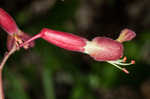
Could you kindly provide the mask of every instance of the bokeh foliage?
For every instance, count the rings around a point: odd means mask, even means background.
[[[136,24],[138,20],[132,21],[130,17],[127,18],[120,14],[128,14],[123,10],[131,4],[138,2],[138,0],[134,2],[123,2],[123,0],[108,0],[107,2],[95,0],[94,1],[98,3],[100,7],[95,6],[91,5],[95,10],[93,10],[93,21],[89,28],[80,30],[79,23],[77,22],[79,17],[76,17],[77,11],[79,11],[82,4],[88,2],[92,2],[89,0],[85,1],[75,0],[56,0],[54,5],[50,8],[45,13],[32,15],[28,8],[32,1],[33,0],[27,0],[24,4],[20,2],[21,7],[16,6],[15,1],[17,4],[20,0],[14,0],[14,6],[12,5],[8,7],[7,2],[3,1],[2,2],[7,4],[1,6],[9,12],[15,19],[17,23],[23,30],[31,35],[37,34],[41,29],[45,27],[54,29],[62,31],[71,32],[81,36],[87,37],[90,39],[95,36],[107,36],[111,37],[115,39],[121,30],[121,29],[129,27],[137,32],[137,37],[133,41],[124,43],[125,49],[125,56],[127,56],[129,60],[135,59],[137,64],[127,67],[130,72],[129,76],[125,74],[108,63],[100,62],[95,61],[87,55],[81,54],[83,53],[70,52],[52,45],[41,39],[36,40],[36,44],[35,47],[28,50],[24,50],[22,49],[11,56],[6,65],[4,69],[4,84],[6,99],[96,99],[100,98],[105,99],[132,99],[138,96],[144,99],[144,95],[143,86],[147,86],[150,87],[150,83],[143,85],[143,83],[147,83],[150,79],[150,30],[146,24],[142,25],[141,23]],[[6,38],[6,33],[2,30],[0,36],[1,44],[1,59],[6,48],[5,44]],[[109,18],[109,14],[114,14],[112,15]],[[119,14],[121,16],[114,17]],[[116,98],[117,95],[121,95],[120,96]],[[101,25],[104,28],[100,28]],[[125,93],[122,95],[123,91]],[[103,12],[99,12],[99,10]],[[89,33],[94,32],[96,33]]]

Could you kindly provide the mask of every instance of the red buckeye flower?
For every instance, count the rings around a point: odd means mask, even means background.
[[[42,29],[40,33],[36,35],[24,43],[19,46],[21,47],[38,38],[42,38],[50,43],[55,44],[55,45],[60,47],[71,51],[75,51],[85,53],[89,55],[95,59],[97,61],[105,61],[113,65],[122,70],[126,73],[129,73],[126,69],[119,66],[120,65],[130,65],[135,63],[136,62],[132,60],[130,63],[125,63],[126,61],[126,57],[125,57],[122,59],[123,53],[124,48],[123,47],[122,42],[131,40],[132,39],[136,36],[135,32],[129,29],[124,29],[120,34],[120,35],[117,40],[114,40],[110,38],[104,37],[95,37],[92,41],[88,41],[88,40],[82,37],[77,36],[73,34],[65,32],[62,32],[45,28],[43,29]]]
[[[0,9],[0,27],[4,30],[9,34],[7,42],[7,49],[10,50],[14,44],[20,44],[29,39],[30,37],[30,36],[19,29],[16,23],[12,17],[4,10],[1,8]],[[33,47],[34,43],[35,42],[30,42],[32,43],[29,43],[23,47],[26,49],[30,47]]]

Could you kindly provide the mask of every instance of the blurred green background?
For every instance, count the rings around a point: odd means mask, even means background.
[[[95,61],[87,55],[80,53],[67,51],[63,49],[57,47],[41,39],[36,40],[36,43],[35,47],[28,50],[21,49],[21,50],[12,55],[6,64],[4,69],[3,76],[4,87],[6,99],[150,99],[150,6],[149,8],[150,2],[149,0],[0,0],[0,7],[6,10],[16,21],[19,27],[26,32],[33,36],[39,32],[44,27],[67,32],[70,32],[80,36],[88,38],[90,40],[96,36],[103,36],[110,37],[114,39],[118,37],[120,31],[125,28],[129,28],[133,30],[137,33],[137,37],[133,40],[129,42],[124,43],[125,50],[124,55],[128,57],[128,61],[135,59],[136,63],[135,65],[128,66],[127,68],[131,73],[128,75],[109,64],[104,62],[99,62]],[[6,50],[6,42],[7,34],[0,28],[0,58],[1,60]]]

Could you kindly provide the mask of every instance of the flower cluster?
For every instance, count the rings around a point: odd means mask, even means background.
[[[34,45],[33,41],[38,38],[41,38],[59,47],[63,48],[67,50],[73,51],[80,52],[87,54],[97,61],[104,61],[109,63],[120,69],[126,73],[130,73],[124,68],[119,66],[120,65],[130,65],[135,63],[135,61],[133,59],[130,63],[126,63],[127,58],[125,56],[122,60],[124,48],[122,43],[126,41],[132,40],[136,35],[135,32],[129,29],[125,29],[121,31],[120,36],[115,40],[112,39],[107,37],[96,37],[91,41],[87,40],[87,39],[70,33],[58,31],[46,28],[44,28],[36,35],[30,38],[30,36],[20,30],[11,16],[6,12],[2,9],[0,7],[0,26],[9,34],[8,38],[7,47],[9,51],[12,48],[13,44],[16,44],[20,46],[20,47],[24,47],[25,49],[33,46]]]

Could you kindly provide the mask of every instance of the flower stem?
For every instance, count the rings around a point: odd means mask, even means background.
[[[4,97],[3,86],[2,75],[2,69],[0,69],[0,99],[4,99]]]
[[[14,44],[12,49],[4,55],[4,57],[1,63],[0,64],[0,99],[4,99],[4,95],[3,86],[2,74],[3,68],[5,64],[8,59],[17,49],[16,44]]]
[[[2,70],[5,64],[8,59],[17,49],[16,45],[15,43],[13,47],[8,53],[7,51],[0,65],[0,69]]]
[[[19,45],[20,48],[33,41],[36,39],[41,37],[41,34],[38,34],[34,36],[28,40],[23,43]]]

